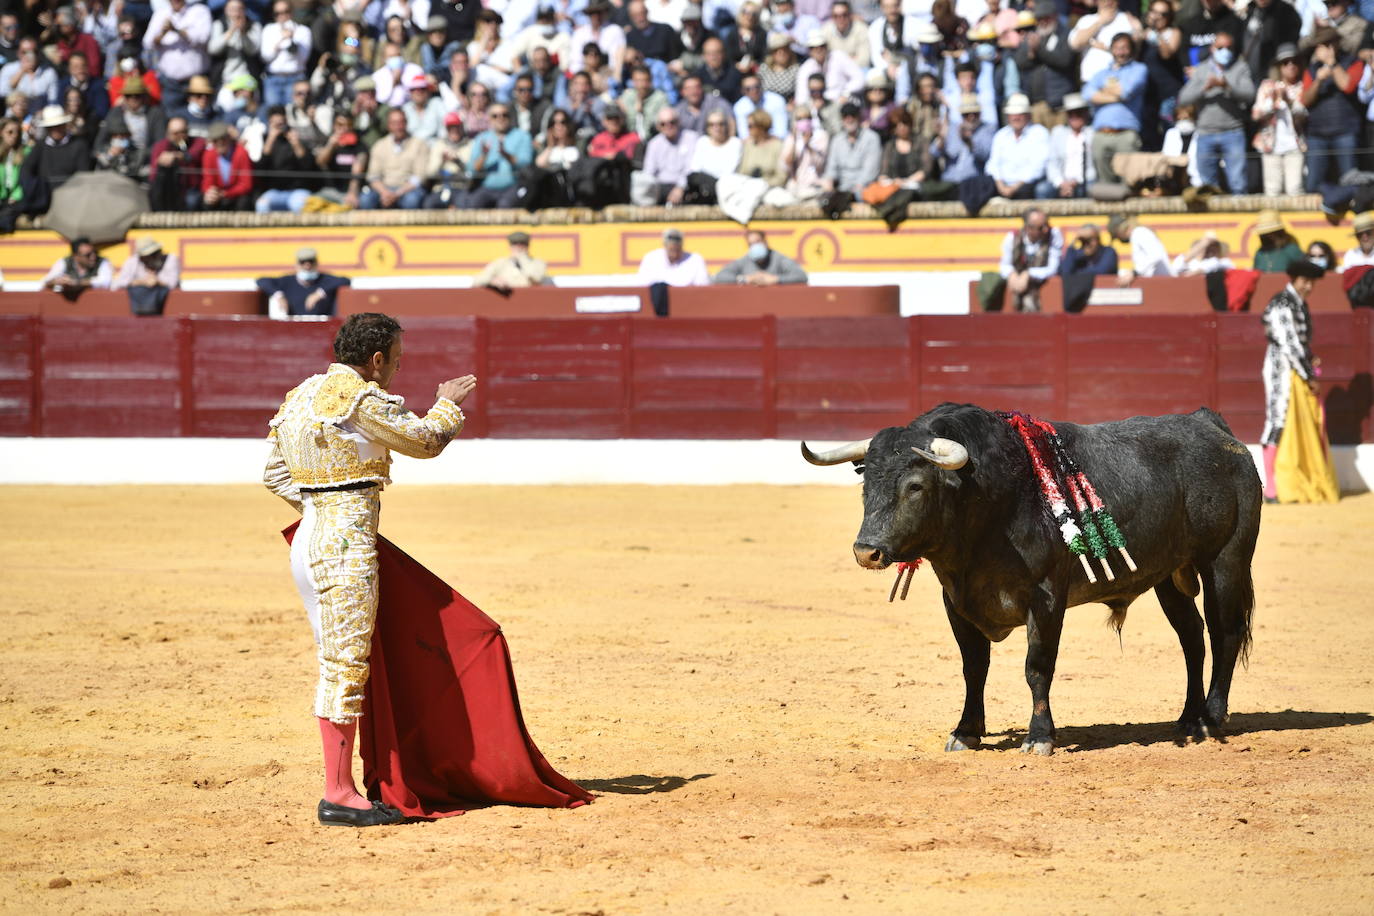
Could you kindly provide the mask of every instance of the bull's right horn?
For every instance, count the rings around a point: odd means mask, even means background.
[[[963,467],[969,461],[969,454],[965,446],[956,441],[943,438],[933,438],[929,450],[913,447],[912,450],[934,464],[945,469],[956,470]]]
[[[826,466],[839,464],[849,461],[858,461],[863,459],[872,440],[870,439],[855,441],[839,447],[817,453],[813,452],[804,441],[800,444],[802,455],[806,461],[814,465]]]

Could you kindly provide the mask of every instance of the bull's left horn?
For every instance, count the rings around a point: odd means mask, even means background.
[[[839,464],[849,461],[858,461],[863,459],[872,440],[871,439],[856,441],[839,447],[817,453],[813,452],[803,440],[801,444],[801,451],[805,460],[814,465],[826,466]]]
[[[938,466],[950,470],[956,470],[963,467],[969,461],[969,455],[966,447],[956,441],[942,438],[933,438],[929,450],[913,447],[913,451]]]

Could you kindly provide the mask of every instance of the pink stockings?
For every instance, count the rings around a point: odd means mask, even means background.
[[[333,804],[362,809],[370,808],[372,803],[358,792],[353,776],[352,764],[354,743],[357,727],[356,721],[341,725],[324,718],[318,718],[325,768],[325,784],[324,799]]]
[[[1263,445],[1262,450],[1265,474],[1264,487],[1264,496],[1269,499],[1277,499],[1275,472],[1277,445]]]

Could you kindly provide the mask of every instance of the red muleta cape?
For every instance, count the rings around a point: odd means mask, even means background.
[[[413,817],[438,818],[495,803],[575,808],[591,801],[593,796],[555,771],[532,741],[523,722],[508,647],[499,625],[422,565],[387,540],[377,536],[380,594],[370,658],[370,676],[359,730],[367,794]],[[282,531],[289,544],[298,523]]]

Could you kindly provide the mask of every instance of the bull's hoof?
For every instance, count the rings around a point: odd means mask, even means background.
[[[1053,739],[1033,739],[1029,737],[1023,742],[1021,749],[1021,753],[1033,753],[1042,756],[1049,756],[1053,754],[1055,745]]]
[[[1186,742],[1201,743],[1209,738],[1224,739],[1224,729],[1209,716],[1205,715],[1181,718],[1178,723],[1180,735]]]
[[[952,733],[947,742],[945,748],[946,752],[962,751],[980,748],[982,743],[981,737],[972,735],[960,735]]]

